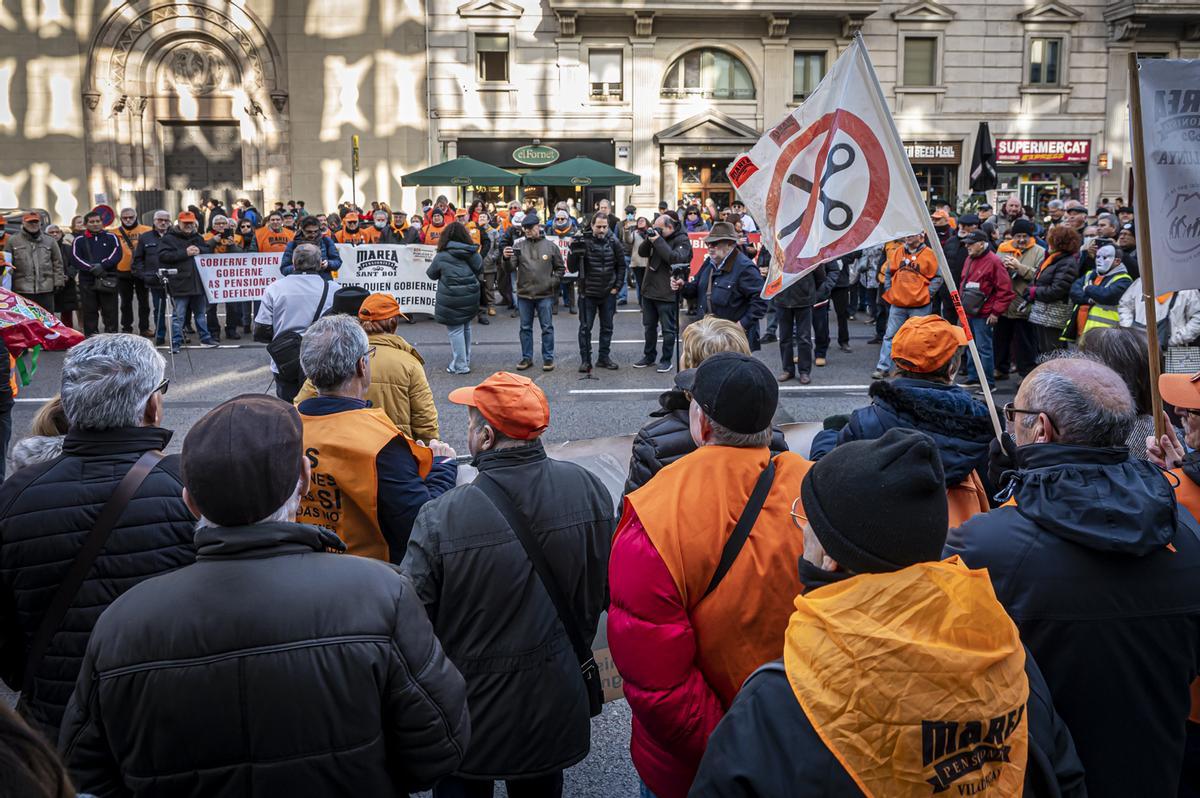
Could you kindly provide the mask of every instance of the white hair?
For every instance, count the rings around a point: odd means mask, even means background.
[[[61,403],[71,429],[98,430],[141,426],[146,405],[165,374],[165,361],[148,339],[129,334],[104,334],[94,336],[75,346],[67,354],[62,368]]]
[[[338,314],[319,319],[303,333],[300,357],[302,369],[319,393],[335,390],[354,377],[357,364],[366,354],[369,348],[368,338],[356,318],[343,314]]]
[[[59,456],[62,451],[64,436],[30,436],[22,439],[13,445],[9,460],[9,473],[31,465],[46,462]]]
[[[227,223],[230,221],[227,216],[219,215],[215,215],[211,221],[211,224],[215,224],[219,222],[223,222]]]

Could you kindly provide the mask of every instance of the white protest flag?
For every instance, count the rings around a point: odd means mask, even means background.
[[[764,135],[750,152],[736,159],[727,174],[762,230],[764,244],[771,247],[772,261],[762,296],[769,298],[822,263],[865,247],[924,231],[923,218],[929,217],[919,195],[904,148],[884,101],[861,35],[856,37],[808,99]]]
[[[1141,250],[1149,243],[1153,258],[1154,291],[1160,294],[1178,290],[1200,289],[1200,60],[1149,59],[1138,61],[1138,75],[1141,91],[1141,122],[1147,207],[1138,209],[1140,229],[1149,231],[1149,242],[1141,242]]]

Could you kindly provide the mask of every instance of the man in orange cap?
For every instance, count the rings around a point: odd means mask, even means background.
[[[33,212],[23,215],[21,232],[8,237],[7,243],[0,244],[0,249],[11,255],[12,267],[12,287],[15,292],[51,311],[55,311],[55,292],[65,286],[66,280],[61,250],[57,242],[42,231],[42,220],[39,214]]]
[[[356,245],[360,245],[366,243],[370,243],[368,236],[360,227],[360,218],[358,213],[354,212],[349,212],[342,217],[343,227],[334,236],[334,240],[338,243]]]
[[[942,459],[950,508],[950,527],[958,526],[974,514],[988,511],[990,491],[986,482],[989,446],[994,434],[986,405],[953,382],[960,361],[959,354],[966,341],[964,330],[933,314],[909,318],[894,335],[892,353],[898,375],[890,381],[875,381],[870,388],[871,404],[846,416],[831,416],[825,420],[825,429],[814,438],[810,454],[814,462],[848,441],[880,438],[890,428],[916,429],[934,439]]]
[[[561,797],[564,770],[587,757],[590,745],[590,716],[599,713],[599,678],[589,650],[604,606],[609,545],[615,524],[612,497],[601,481],[579,465],[548,458],[540,439],[551,421],[546,396],[530,379],[502,371],[476,386],[454,390],[449,400],[469,408],[468,443],[479,477],[424,506],[418,515],[401,569],[413,580],[446,653],[466,677],[473,738],[457,774],[434,787],[434,797],[490,795],[496,774],[504,774],[510,795]]]

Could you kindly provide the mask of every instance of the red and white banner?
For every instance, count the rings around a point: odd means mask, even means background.
[[[737,158],[727,172],[752,216],[758,221],[774,257],[762,296],[769,298],[820,264],[859,249],[923,231],[922,217],[929,213],[912,190],[911,166],[882,96],[861,36],[855,38],[811,96],[762,137],[750,152]]]
[[[707,254],[707,247],[705,240],[710,233],[706,232],[692,232],[688,234],[692,247],[691,273],[693,277],[697,275],[702,267]],[[760,233],[745,234],[746,241],[756,246],[760,244],[762,237]]]

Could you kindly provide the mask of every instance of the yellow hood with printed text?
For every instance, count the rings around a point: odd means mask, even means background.
[[[983,798],[1022,794],[1028,742],[1026,708],[1029,692],[1024,652],[1017,629],[995,597],[987,570],[970,570],[956,557],[942,562],[919,564],[893,573],[858,575],[797,597],[785,639],[785,666],[792,689],[817,733],[867,796],[903,798],[941,794],[968,795]]]

